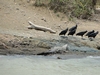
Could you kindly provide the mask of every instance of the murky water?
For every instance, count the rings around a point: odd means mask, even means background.
[[[12,56],[2,56],[1,54],[0,59],[0,75],[100,75],[100,57],[98,56],[92,57],[94,56],[90,56],[82,58],[72,59],[73,58],[69,59],[57,59],[48,57],[38,56],[22,56],[18,55]]]

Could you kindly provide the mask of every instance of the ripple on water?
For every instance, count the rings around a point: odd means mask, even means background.
[[[96,75],[94,74],[99,75],[100,73],[100,57],[98,56],[90,56],[82,58],[72,59],[73,58],[64,60],[55,59],[55,58],[53,59],[49,57],[39,56],[24,56],[20,55],[22,56],[16,55],[18,56],[14,55],[16,56],[0,56],[0,74],[3,75],[88,75],[86,74],[91,75]]]

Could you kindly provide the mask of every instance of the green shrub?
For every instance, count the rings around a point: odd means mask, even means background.
[[[45,7],[45,2],[49,1],[48,2],[48,4],[47,4],[51,10],[54,10],[54,12],[61,12],[67,15],[69,15],[70,12],[70,16],[73,16],[79,18],[88,19],[91,15],[92,17],[92,14],[94,10],[92,6],[92,0],[44,0],[46,1],[40,0],[36,0],[35,5],[38,6],[43,6],[44,5]]]
[[[91,1],[93,0],[75,0],[74,8],[72,12],[72,15],[78,18],[81,18],[86,19],[92,15],[92,2]]]

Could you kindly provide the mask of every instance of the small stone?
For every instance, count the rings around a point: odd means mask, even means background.
[[[22,7],[27,7],[25,5]]]
[[[41,20],[45,21],[46,23],[46,20],[44,16]]]
[[[19,10],[19,8],[16,8],[16,10]]]
[[[31,39],[33,39],[33,37],[28,37]]]
[[[90,41],[94,41],[94,39],[93,38],[89,38]]]
[[[68,21],[64,21],[65,25],[67,22]]]
[[[29,1],[31,0],[27,0],[27,3],[31,2]]]
[[[84,51],[85,54],[87,51]]]
[[[100,46],[97,46],[97,49],[100,50]]]
[[[57,59],[61,59],[61,57],[57,57]]]

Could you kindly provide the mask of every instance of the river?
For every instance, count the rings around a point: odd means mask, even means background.
[[[100,56],[90,56],[79,58],[60,59],[56,59],[56,57],[54,56],[38,56],[30,55],[32,56],[18,55],[9,55],[11,56],[7,55],[9,56],[0,55],[0,75],[100,75]]]

